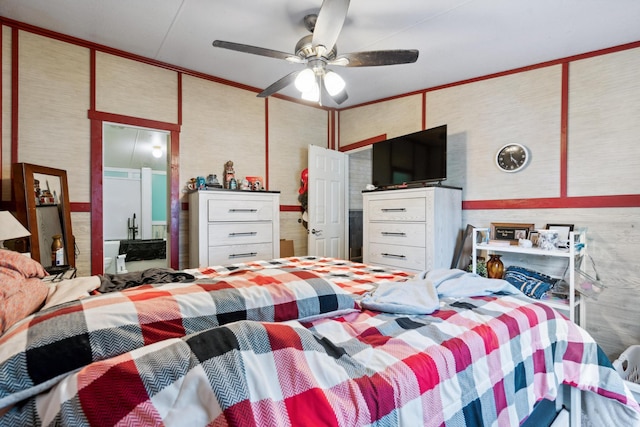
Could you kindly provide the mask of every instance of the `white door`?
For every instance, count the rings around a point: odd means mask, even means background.
[[[308,151],[308,255],[325,256],[346,259],[348,243],[347,235],[348,225],[347,218],[348,194],[346,190],[348,179],[348,159],[347,155],[338,151],[326,149],[318,146],[310,145]]]

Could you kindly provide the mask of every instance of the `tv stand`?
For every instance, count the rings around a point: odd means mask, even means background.
[[[461,226],[461,190],[432,184],[418,188],[400,188],[389,191],[371,191],[363,194],[363,262],[397,268],[407,271],[416,272],[438,268],[449,268]]]

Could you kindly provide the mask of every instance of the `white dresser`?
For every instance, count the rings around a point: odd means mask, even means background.
[[[439,186],[367,192],[363,192],[363,261],[367,263],[388,266],[414,272],[439,268],[450,268],[456,244],[461,227],[461,189]]]
[[[202,190],[189,194],[189,265],[193,268],[236,263],[262,259],[270,259],[279,257],[279,192],[261,192],[218,190]]]

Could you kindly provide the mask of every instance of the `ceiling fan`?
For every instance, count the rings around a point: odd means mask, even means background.
[[[327,66],[363,67],[401,64],[417,62],[419,50],[386,50],[357,52],[337,55],[336,42],[346,18],[350,0],[323,0],[319,13],[305,16],[304,21],[306,28],[312,33],[300,39],[296,45],[294,54],[243,44],[219,40],[213,41],[213,46],[226,49],[285,60],[294,63],[307,65],[304,69],[292,72],[272,84],[257,95],[259,97],[267,97],[294,83],[297,89],[301,91],[303,99],[321,103],[321,93],[340,105],[348,98],[344,80],[335,72],[327,68]]]

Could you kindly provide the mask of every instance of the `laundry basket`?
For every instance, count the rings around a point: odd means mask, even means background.
[[[618,359],[613,362],[613,366],[620,375],[625,381],[628,387],[632,393],[636,401],[640,402],[640,345],[632,345],[621,354]]]

